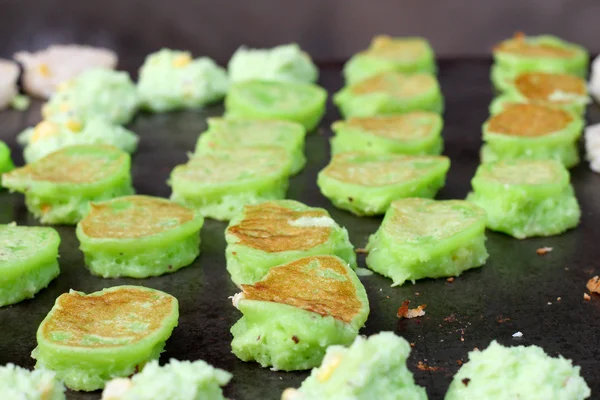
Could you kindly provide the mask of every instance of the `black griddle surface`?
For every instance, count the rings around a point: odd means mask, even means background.
[[[390,288],[391,281],[377,275],[360,277],[369,295],[371,314],[361,333],[369,335],[381,331],[394,331],[415,345],[408,362],[418,384],[426,387],[430,399],[442,399],[454,374],[473,348],[483,349],[494,339],[505,345],[540,345],[552,356],[561,354],[582,367],[582,374],[596,396],[600,393],[600,295],[584,302],[586,281],[600,271],[600,176],[593,174],[585,163],[572,170],[572,178],[583,212],[582,222],[578,228],[560,236],[519,241],[502,234],[488,232],[489,260],[484,267],[464,273],[450,284],[444,280],[424,280],[394,288]],[[201,255],[192,265],[173,274],[149,279],[103,279],[90,275],[85,268],[73,227],[57,227],[62,239],[60,250],[61,275],[33,299],[0,310],[0,366],[10,362],[29,368],[35,365],[29,354],[36,345],[35,335],[38,326],[52,306],[56,297],[72,288],[89,293],[107,287],[125,284],[139,284],[165,291],[177,297],[180,303],[180,320],[161,357],[162,363],[171,358],[186,360],[201,359],[233,373],[234,378],[224,391],[231,399],[278,399],[285,388],[298,386],[308,373],[273,372],[256,364],[240,362],[231,352],[229,328],[242,316],[227,299],[237,291],[225,268],[224,223],[208,219],[202,231]],[[481,143],[481,125],[488,116],[488,106],[493,94],[489,77],[489,60],[440,61],[440,80],[446,101],[444,136],[446,152],[452,162],[445,188],[439,194],[438,199],[463,199],[470,188],[470,182],[478,163],[478,153]],[[199,133],[206,129],[206,117],[221,115],[222,106],[200,111],[189,111],[155,115],[139,114],[130,128],[141,136],[139,148],[133,159],[134,184],[138,193],[167,197],[171,193],[166,181],[172,168],[186,161],[188,152],[192,151]],[[316,185],[316,173],[327,164],[329,156],[328,138],[331,134],[329,124],[340,117],[330,101],[327,114],[318,131],[308,137],[306,148],[308,164],[305,170],[291,180],[288,198],[328,209],[335,220],[348,228],[352,244],[364,248],[369,235],[378,228],[381,218],[359,218],[335,208],[320,193]],[[13,147],[15,161],[22,164],[21,153],[15,142],[16,134],[25,127],[38,122],[40,103],[36,102],[28,112],[0,111],[0,138]],[[22,196],[1,191],[0,196],[0,223],[38,224],[25,209]],[[343,85],[339,65],[322,68],[320,83],[332,94]],[[403,300],[410,300],[412,305],[427,304],[426,315],[418,319],[400,320],[395,315]],[[68,392],[68,399],[99,399],[101,394]],[[600,109],[590,106],[590,122],[600,122]],[[555,250],[544,256],[536,255],[536,248],[551,246]],[[359,266],[365,267],[364,256],[359,255]],[[524,333],[522,338],[511,337],[517,331]],[[430,368],[418,369],[419,361]]]

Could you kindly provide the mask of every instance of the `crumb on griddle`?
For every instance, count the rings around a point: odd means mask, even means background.
[[[600,293],[600,278],[599,276],[595,276],[588,281],[586,286],[589,291],[593,293]]]
[[[554,250],[553,249],[552,247],[542,247],[537,249],[536,252],[539,255],[544,255]]]
[[[397,313],[397,318],[405,318],[409,319],[419,317],[425,315],[425,310],[426,304],[423,304],[413,309],[409,309],[409,305],[410,301],[406,299],[402,304]]]

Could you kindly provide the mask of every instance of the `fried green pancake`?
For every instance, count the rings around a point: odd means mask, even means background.
[[[302,83],[253,80],[234,84],[227,94],[225,101],[226,117],[233,117],[263,119],[277,119],[286,120],[302,124],[308,132],[316,128],[324,114],[327,97],[327,92],[322,88],[314,84]]]
[[[516,104],[505,105],[501,112],[490,117],[483,125],[483,139],[485,143],[481,151],[482,162],[491,162],[503,159],[553,159],[563,163],[567,168],[579,164],[579,154],[576,143],[582,133],[584,122],[581,117],[572,113],[559,108],[533,103]]]
[[[208,130],[200,135],[196,148],[196,153],[220,151],[240,147],[246,147],[251,148],[265,146],[276,146],[285,149],[292,161],[291,173],[296,174],[304,167],[306,160],[304,153],[304,146],[306,131],[302,125],[294,122],[279,120],[267,120],[208,118]]]
[[[518,75],[502,95],[498,96],[490,105],[490,114],[496,114],[501,112],[506,104],[517,103],[532,103],[558,107],[580,115],[584,115],[586,106],[590,101],[585,80],[579,77],[562,73],[532,72],[525,72]]]
[[[138,108],[139,102],[137,91],[135,86],[127,72],[98,68],[85,71],[75,78],[60,85],[58,90],[41,110],[45,120],[62,121],[74,117],[82,122],[99,117],[118,125],[126,124],[132,120]]]
[[[23,193],[28,210],[44,224],[75,224],[88,213],[90,201],[99,201],[133,193],[130,170],[131,162],[128,154],[112,146],[100,145],[77,145],[63,148],[37,161],[3,175],[3,185],[13,191]]]
[[[205,57],[193,59],[190,52],[174,50],[164,48],[156,52],[148,55],[140,69],[137,89],[142,107],[153,112],[164,112],[179,109],[188,109],[201,108],[209,104],[219,101],[224,97],[229,85],[226,71],[215,63],[212,59]]]
[[[521,346],[505,347],[494,341],[483,352],[477,349],[469,353],[469,361],[463,364],[454,377],[444,400],[484,399],[557,400],[584,400],[590,396],[591,392],[585,381],[580,375],[580,367],[572,365],[571,361],[560,356],[553,358],[546,354],[542,348],[535,346]]]
[[[313,83],[317,81],[319,72],[317,67],[313,62],[310,56],[295,43],[293,43],[274,47],[269,49],[254,49],[243,46],[237,49],[231,58],[228,64],[229,79],[233,82],[240,82],[252,80],[279,81],[286,82]]]
[[[415,111],[400,115],[354,118],[343,121],[337,121],[332,126],[335,135],[331,142],[331,150],[332,154],[348,152],[390,153],[413,155],[440,155],[443,148],[443,141],[441,134],[443,120],[439,114],[425,111]]]
[[[102,400],[154,400],[158,399],[173,400],[225,400],[221,387],[226,385],[232,378],[231,374],[223,370],[215,368],[200,359],[194,362],[171,359],[167,365],[159,366],[158,361],[151,361],[145,365],[143,370],[129,379],[125,378],[118,378],[108,382],[103,392]]]
[[[177,326],[179,313],[177,298],[160,291],[139,286],[117,286],[87,295],[73,290],[58,297],[54,306],[38,328],[37,335],[37,345],[31,356],[37,360],[36,369],[43,368],[54,371],[59,379],[69,388],[75,390],[91,391],[103,388],[106,382],[114,378],[131,376],[147,362],[158,358],[173,330]]]
[[[0,190],[2,187],[2,175],[7,172],[8,172],[15,168],[11,158],[11,153],[10,149],[4,142],[0,140]]]
[[[483,209],[468,202],[460,200],[438,201],[426,199],[411,198],[394,201],[390,206],[378,231],[369,238],[367,248],[368,254],[366,262],[369,268],[392,279],[394,286],[419,279],[458,276],[465,270],[483,265],[488,257],[485,242],[486,213]]]
[[[419,110],[443,113],[443,97],[437,80],[432,74],[416,74],[410,75],[397,72],[384,72],[345,87],[333,96],[334,101],[344,118],[357,117],[365,117],[394,114],[400,114]]]
[[[91,210],[83,220],[78,224],[76,233],[80,243],[80,248],[84,254],[86,264],[92,273],[104,277],[126,277],[142,278],[174,272],[191,264],[200,253],[200,231],[204,222],[201,215],[188,208],[166,199],[139,195],[122,197],[103,202],[95,202],[91,204]]]
[[[65,393],[65,388],[63,384],[57,380],[53,372],[42,370],[30,371],[10,363],[0,368],[0,398],[7,400],[66,400]]]
[[[201,153],[193,156],[187,164],[178,166],[171,173],[170,184],[173,190],[171,199],[196,210],[206,217],[222,220],[230,220],[241,211],[244,205],[255,204],[265,201],[283,199],[288,188],[288,178],[291,173],[291,160],[288,153],[280,147],[270,147],[237,148],[209,153]]]
[[[427,395],[425,389],[415,384],[414,378],[406,364],[411,348],[407,341],[391,332],[382,332],[371,336],[367,339],[361,336],[357,337],[350,347],[335,345],[328,348],[322,363],[318,368],[313,369],[310,376],[303,381],[300,389],[285,389],[280,400],[313,400],[317,399],[338,400],[370,400],[374,399],[383,400],[427,400]]]
[[[506,90],[520,73],[534,71],[556,73],[564,73],[574,75],[582,78],[586,78],[589,61],[589,56],[586,50],[581,46],[564,41],[552,35],[528,36],[518,32],[514,37],[502,42],[494,48],[493,54],[495,63],[491,71],[491,78],[496,90]]]
[[[48,285],[60,272],[58,261],[58,248],[61,240],[59,235],[54,229],[46,227],[35,227],[17,226],[13,224],[0,225],[0,307],[5,305],[14,304],[28,298],[33,298],[35,294]]]
[[[468,195],[467,199],[485,209],[488,215],[487,224],[489,229],[506,233],[519,239],[534,236],[549,236],[559,234],[578,225],[581,212],[572,187],[569,181],[569,173],[561,163],[551,160],[507,160],[480,165],[472,181],[473,192]]]
[[[335,256],[312,256],[302,258],[283,265],[271,268],[265,277],[252,285],[242,285],[242,292],[233,297],[233,304],[242,312],[243,316],[230,330],[233,335],[232,348],[234,354],[243,361],[256,361],[264,367],[285,371],[309,369],[320,364],[328,346],[336,344],[349,345],[356,338],[358,331],[364,324],[369,313],[369,305],[365,290],[355,273],[350,269],[345,261]]]
[[[70,118],[63,122],[58,122],[43,120],[34,127],[29,127],[19,134],[17,138],[18,142],[25,147],[23,155],[26,162],[31,163],[39,159],[65,147],[80,145],[111,145],[131,154],[137,149],[138,135],[120,126],[113,124],[102,118],[93,118],[83,122],[75,118]]]
[[[404,73],[426,73],[435,74],[436,70],[435,57],[433,50],[427,40],[423,38],[415,37],[394,38],[386,35],[378,35],[373,38],[369,48],[352,56],[348,62],[344,65],[343,73],[347,84],[353,84],[383,72],[394,71]]]
[[[235,285],[251,284],[263,278],[272,267],[292,261],[301,257],[320,255],[335,255],[341,258],[352,268],[356,269],[356,255],[345,228],[338,225],[324,209],[310,207],[292,200],[278,200],[244,207],[243,211],[231,221],[225,233],[227,244],[226,250],[227,268]]]
[[[443,156],[411,156],[392,154],[360,153],[342,153],[334,156],[326,167],[319,173],[317,183],[323,195],[331,200],[335,206],[361,216],[384,214],[393,200],[410,197],[433,198],[439,189],[444,186],[446,174],[450,166],[450,160]]]

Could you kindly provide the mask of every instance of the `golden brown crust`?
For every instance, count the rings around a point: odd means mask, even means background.
[[[401,115],[368,117],[364,118],[350,118],[347,122],[348,126],[357,128],[365,131],[373,135],[391,139],[421,139],[430,135],[434,124],[436,114],[424,111],[417,111]]]
[[[379,35],[374,37],[368,50],[365,51],[361,54],[383,58],[390,60],[405,61],[409,62],[422,58],[426,53],[427,48],[424,41],[418,38],[411,38],[395,39],[387,35]]]
[[[419,95],[427,91],[433,87],[435,83],[435,78],[428,74],[420,74],[408,75],[392,72],[385,72],[363,80],[351,87],[352,93],[356,95],[363,95],[377,93],[386,93],[394,97],[405,98]]]
[[[42,181],[56,183],[83,184],[96,182],[118,172],[126,161],[128,156],[114,147],[106,145],[79,145],[66,148],[53,153],[35,162],[14,170],[6,175],[20,179],[26,179],[34,181]],[[100,149],[107,153],[98,152],[94,154],[91,150],[86,154],[80,154],[79,149],[83,150],[88,149]]]
[[[108,238],[115,239],[138,238],[157,234],[174,228],[192,220],[195,216],[193,211],[183,206],[165,199],[142,196],[125,196],[110,201],[99,203],[91,203],[91,209],[87,216],[79,223],[84,233],[91,238]]]
[[[569,58],[575,56],[575,51],[571,49],[550,45],[551,44],[533,43],[527,41],[527,36],[520,32],[517,32],[511,40],[507,40],[501,43],[494,48],[494,51],[504,52],[526,57],[541,58],[541,57],[554,58]]]
[[[331,228],[318,226],[305,227],[289,224],[302,217],[319,217],[328,216],[324,210],[295,211],[271,202],[257,205],[246,206],[244,212],[244,219],[236,225],[230,226],[227,231],[238,238],[238,244],[271,253],[296,250],[303,251],[308,250],[326,242],[330,238]]]
[[[331,256],[314,256],[303,258],[281,266],[272,268],[264,279],[252,285],[242,285],[244,299],[280,303],[299,308],[325,316],[331,316],[349,324],[355,316],[361,311],[362,305],[356,294],[356,289],[351,280],[347,275],[347,269],[339,258]]]
[[[491,117],[488,123],[488,131],[493,133],[521,137],[538,137],[554,133],[564,129],[572,122],[573,118],[569,113],[561,109],[546,106],[537,104],[510,104],[503,111]]]
[[[584,80],[578,77],[566,74],[555,74],[540,72],[528,72],[520,75],[515,79],[514,83],[518,91],[524,96],[531,101],[552,101],[556,103],[561,103],[568,102],[568,100],[550,100],[551,96],[557,92],[561,92],[583,96],[586,96],[586,84]]]
[[[588,281],[586,286],[589,291],[593,293],[597,293],[600,294],[600,278],[599,276],[595,276]]]
[[[174,297],[155,291],[125,287],[105,292],[101,295],[83,295],[76,292],[66,293],[58,297],[56,304],[51,317],[43,326],[42,334],[46,339],[59,344],[76,347],[100,348],[115,347],[126,344],[131,344],[141,340],[160,328],[164,318],[172,312]]]

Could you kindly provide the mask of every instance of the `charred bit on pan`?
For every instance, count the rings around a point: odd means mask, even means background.
[[[462,378],[462,382],[465,386],[469,386],[468,385],[470,381],[470,378],[464,378],[463,380]]]
[[[553,251],[553,248],[551,247],[542,247],[537,249],[536,252],[539,255],[543,255],[547,254],[552,251]]]
[[[298,344],[300,340],[299,339],[296,335],[293,335],[291,339],[292,339],[292,341],[296,344]]]
[[[409,319],[419,317],[425,315],[425,310],[426,304],[423,304],[414,309],[409,309],[408,307],[411,301],[407,300],[402,303],[402,304],[397,313],[397,318],[405,318]]]

